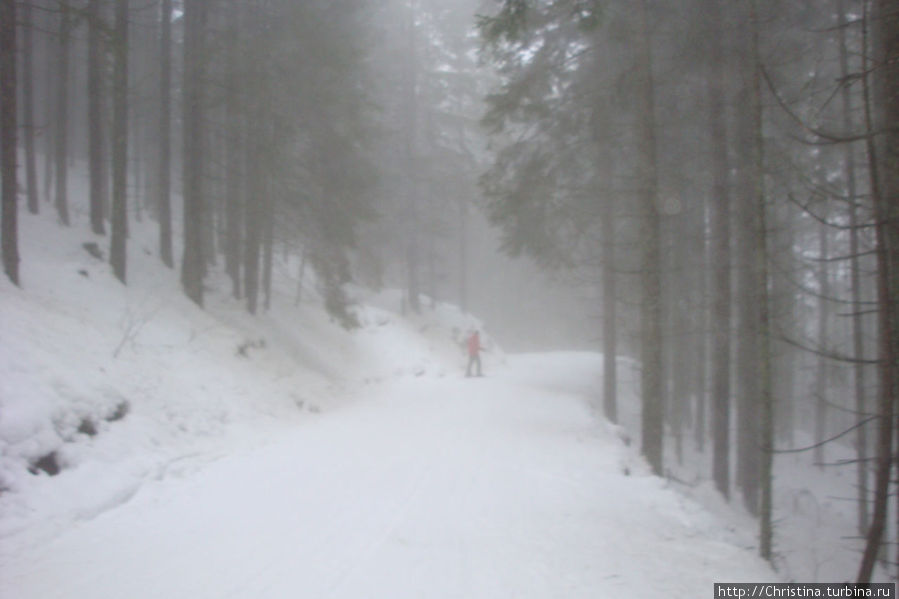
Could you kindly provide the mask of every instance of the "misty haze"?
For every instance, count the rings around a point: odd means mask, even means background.
[[[899,569],[899,128],[899,0],[0,0],[0,246],[0,595],[13,599],[431,598],[894,597]]]

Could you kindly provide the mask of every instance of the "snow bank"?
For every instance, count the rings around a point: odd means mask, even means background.
[[[442,376],[461,371],[460,331],[477,321],[447,305],[430,303],[414,320],[401,317],[390,304],[391,292],[373,298],[379,306],[358,306],[362,328],[349,332],[332,322],[314,296],[299,306],[294,305],[288,262],[279,262],[272,310],[253,318],[222,290],[230,288],[222,275],[210,275],[205,311],[195,306],[180,291],[177,273],[162,267],[156,255],[156,233],[152,223],[133,223],[129,245],[128,286],[116,281],[104,257],[109,239],[89,233],[83,208],[73,205],[73,227],[59,226],[53,214],[21,214],[22,289],[0,279],[0,514],[0,539],[31,528],[50,535],[73,521],[91,517],[130,498],[145,481],[170,475],[174,464],[183,469],[197,466],[254,432],[291,427],[326,410],[338,409],[356,386],[394,376]]]
[[[24,547],[1,563],[5,587],[23,599],[93,597],[97,599],[179,597],[195,599],[240,598],[478,597],[527,599],[616,597],[689,599],[711,593],[712,581],[773,580],[777,577],[751,550],[728,542],[725,523],[650,474],[634,448],[621,443],[614,430],[598,423],[581,391],[589,388],[596,374],[586,367],[596,356],[512,355],[505,366],[486,378],[399,376],[358,390],[366,399],[326,413],[253,447],[231,452],[184,478],[168,475],[160,484],[148,485],[127,503],[38,547]]]
[[[482,321],[450,304],[421,295],[421,313],[412,313],[405,309],[403,293],[398,290],[385,290],[375,293],[357,290],[356,296],[361,305],[358,316],[364,328],[356,340],[368,355],[377,356],[369,364],[373,378],[378,379],[378,372],[399,376],[438,376],[457,375],[465,371],[467,356],[466,341],[471,331],[478,330],[483,348],[482,359],[485,371],[502,366],[506,360],[504,352],[490,335]]]

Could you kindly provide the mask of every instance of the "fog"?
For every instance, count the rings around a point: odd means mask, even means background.
[[[804,471],[819,467],[853,480],[850,498],[862,580],[870,579],[879,547],[894,547],[895,523],[888,523],[897,348],[896,280],[896,189],[896,2],[888,0],[619,1],[581,0],[43,0],[4,2],[4,9],[19,13],[0,27],[17,45],[4,51],[4,176],[4,264],[9,279],[19,283],[15,211],[52,212],[63,227],[84,219],[107,248],[116,279],[128,285],[133,254],[143,251],[177,273],[184,294],[202,308],[217,285],[249,315],[269,314],[278,280],[292,280],[301,306],[307,278],[330,317],[347,330],[359,329],[358,291],[399,290],[402,315],[419,315],[440,301],[472,314],[506,352],[577,350],[603,354],[603,382],[593,396],[596,411],[615,424],[629,407],[617,381],[618,359],[637,366],[641,454],[656,476],[695,467],[700,482],[759,522],[758,554],[776,566],[773,471],[780,452],[802,451]],[[158,243],[137,248],[128,234],[134,223],[158,228]],[[87,205],[70,198],[70,173],[84,171],[90,184]]]

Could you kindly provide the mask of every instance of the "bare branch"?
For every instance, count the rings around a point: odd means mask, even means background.
[[[842,437],[879,417],[880,416],[872,416],[863,420],[862,420],[845,430],[827,439],[815,444],[806,447],[786,449],[773,449],[772,452],[776,454],[802,453],[825,445]]]

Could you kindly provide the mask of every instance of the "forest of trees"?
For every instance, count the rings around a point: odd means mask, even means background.
[[[459,244],[447,231],[463,221],[476,189],[479,83],[473,79],[478,60],[471,50],[474,6],[461,11],[385,3],[374,6],[356,0],[296,2],[259,0],[187,2],[49,0],[45,2],[5,2],[4,61],[4,95],[20,103],[4,102],[12,119],[19,112],[18,126],[4,126],[4,146],[14,153],[18,138],[22,169],[19,184],[31,213],[43,210],[39,196],[49,201],[63,226],[70,226],[69,171],[82,163],[90,178],[90,228],[96,235],[109,235],[108,258],[118,279],[127,283],[128,219],[151,218],[159,223],[159,257],[166,266],[178,268],[185,294],[202,306],[205,276],[220,260],[235,294],[253,313],[270,301],[272,259],[275,242],[286,244],[314,269],[331,313],[346,324],[353,324],[342,287],[354,271],[378,285],[389,267],[408,280],[410,306],[414,308],[421,291],[433,294],[459,258]],[[19,282],[14,197],[6,200],[6,272]],[[15,190],[14,166],[5,166],[4,189]],[[364,244],[378,251],[351,252]]]
[[[771,466],[781,452],[808,451],[818,467],[853,469],[858,493],[858,534],[866,540],[857,580],[870,581],[876,561],[897,564],[895,511],[899,375],[899,0],[632,0],[383,0],[0,0],[0,122],[2,141],[2,248],[5,275],[26,288],[29,256],[19,254],[17,212],[55,211],[61,227],[81,227],[107,242],[105,254],[117,279],[127,285],[129,221],[150,218],[158,227],[158,260],[179,273],[185,295],[202,307],[210,272],[225,273],[233,296],[253,314],[269,305],[275,248],[301,256],[316,275],[327,310],[346,327],[355,325],[345,284],[402,286],[408,310],[420,310],[423,296],[468,304],[471,211],[478,206],[500,233],[503,247],[596,292],[600,322],[578,315],[595,330],[605,356],[604,384],[596,401],[611,422],[618,420],[615,356],[632,356],[641,364],[642,452],[657,475],[683,459],[687,443],[710,456],[708,477],[723,496],[759,518],[759,554],[771,561],[777,550]],[[89,214],[82,220],[71,215],[68,173],[80,163],[89,177]],[[853,442],[857,459],[834,464],[827,443]]]
[[[504,230],[507,250],[594,275],[603,288],[603,346],[606,357],[623,353],[640,357],[643,453],[656,473],[665,474],[667,460],[681,461],[687,436],[699,447],[711,440],[711,478],[724,498],[736,491],[745,508],[760,519],[759,554],[773,559],[772,464],[779,451],[812,451],[819,467],[855,467],[857,474],[858,531],[868,539],[857,579],[868,581],[885,536],[894,448],[892,437],[896,384],[896,236],[896,126],[899,2],[806,2],[693,0],[675,3],[506,0],[479,25],[502,82],[490,97],[484,122],[499,149],[482,181],[490,219]],[[827,441],[853,434],[858,458],[848,465],[827,463]],[[606,417],[617,418],[614,383],[602,391]],[[808,448],[795,447],[794,431],[807,427],[815,439]],[[606,360],[606,383],[613,379],[614,360]]]

